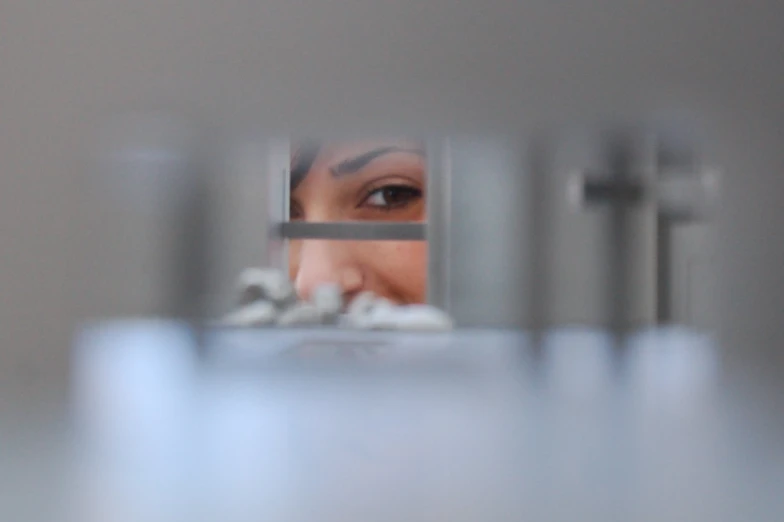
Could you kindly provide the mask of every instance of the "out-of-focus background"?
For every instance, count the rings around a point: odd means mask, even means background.
[[[683,321],[716,330],[722,351],[751,381],[777,383],[784,369],[784,267],[784,204],[784,99],[784,4],[778,1],[662,0],[656,2],[446,1],[378,3],[337,0],[271,2],[174,0],[98,1],[0,1],[0,436],[13,441],[20,428],[68,404],[70,351],[75,329],[83,318],[167,315],[168,247],[175,238],[164,207],[106,180],[101,157],[118,117],[139,111],[162,111],[208,125],[227,141],[256,132],[438,132],[457,135],[523,131],[540,126],[572,130],[579,136],[597,122],[631,121],[676,114],[699,127],[701,158],[723,170],[721,202],[711,230],[683,227],[675,238],[709,277],[695,286]],[[570,215],[561,190],[554,187],[543,204],[550,214],[551,238],[543,255],[550,274],[543,294],[549,323],[602,326],[605,252],[596,246],[603,236],[601,217]],[[248,245],[254,229],[247,223],[226,248],[226,272],[255,262],[260,250]],[[585,163],[579,144],[564,151],[564,164]],[[504,219],[490,210],[473,218],[489,227]],[[229,193],[225,199],[253,207],[246,194]],[[524,259],[523,252],[512,249],[507,255]]]
[[[702,150],[710,162],[725,169],[720,249],[727,298],[718,300],[734,323],[733,332],[746,331],[756,339],[771,339],[781,306],[778,189],[781,168],[782,86],[780,2],[759,2],[744,7],[735,2],[524,2],[446,2],[374,4],[334,0],[318,2],[163,2],[3,2],[0,22],[2,203],[3,259],[0,277],[2,296],[3,383],[23,383],[3,396],[61,395],[68,344],[75,319],[88,315],[144,315],[162,312],[160,257],[165,255],[166,227],[145,209],[95,183],[102,135],[114,117],[136,110],[166,110],[239,132],[256,127],[280,133],[334,130],[488,132],[524,129],[539,124],[586,124],[613,118],[634,120],[661,111],[692,114],[705,134]],[[579,239],[560,245],[554,266],[573,277],[595,273],[582,263],[601,263],[595,256],[571,255],[569,247],[580,253]],[[557,290],[555,294],[574,294],[562,306],[567,320],[591,319],[590,293]]]

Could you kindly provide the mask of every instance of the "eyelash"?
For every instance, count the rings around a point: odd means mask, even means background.
[[[383,211],[390,211],[402,208],[410,204],[414,201],[422,197],[422,191],[417,188],[405,185],[395,184],[389,184],[370,190],[364,197],[359,205],[359,207],[365,206],[370,198],[378,194],[383,194],[384,191],[394,190],[404,193],[407,200],[401,203],[396,203],[381,205],[369,205],[371,208]]]
[[[361,201],[356,207],[359,208],[366,206],[372,209],[384,212],[388,212],[403,208],[417,200],[422,198],[423,192],[418,188],[403,184],[387,184],[367,191]],[[394,190],[402,192],[407,196],[406,201],[402,202],[384,205],[366,205],[369,199],[378,194],[389,190]],[[301,208],[292,200],[290,208],[290,220],[297,220],[302,218],[303,214]]]

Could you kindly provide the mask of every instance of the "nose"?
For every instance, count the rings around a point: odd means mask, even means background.
[[[342,242],[323,240],[303,240],[298,251],[298,267],[295,278],[295,288],[301,299],[310,299],[314,291],[318,286],[326,283],[337,284],[341,287],[344,297],[349,298],[361,291],[364,285],[364,273],[352,258],[349,245]]]

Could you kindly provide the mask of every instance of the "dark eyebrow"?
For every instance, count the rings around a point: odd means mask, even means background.
[[[333,166],[329,169],[333,176],[338,177],[348,174],[352,174],[357,172],[363,168],[368,164],[382,155],[399,152],[415,154],[424,156],[425,152],[421,149],[390,146],[388,147],[383,147],[371,150],[360,155],[343,161],[338,164]]]

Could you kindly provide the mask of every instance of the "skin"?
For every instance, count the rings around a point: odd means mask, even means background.
[[[422,144],[411,140],[379,140],[336,144],[323,144],[306,176],[291,190],[291,219],[312,222],[357,221],[418,222],[425,220],[425,156]],[[347,302],[363,291],[371,291],[398,304],[425,303],[426,265],[426,244],[416,241],[365,241],[295,240],[290,243],[290,274],[300,298],[309,299],[314,289],[324,283],[340,284]]]

